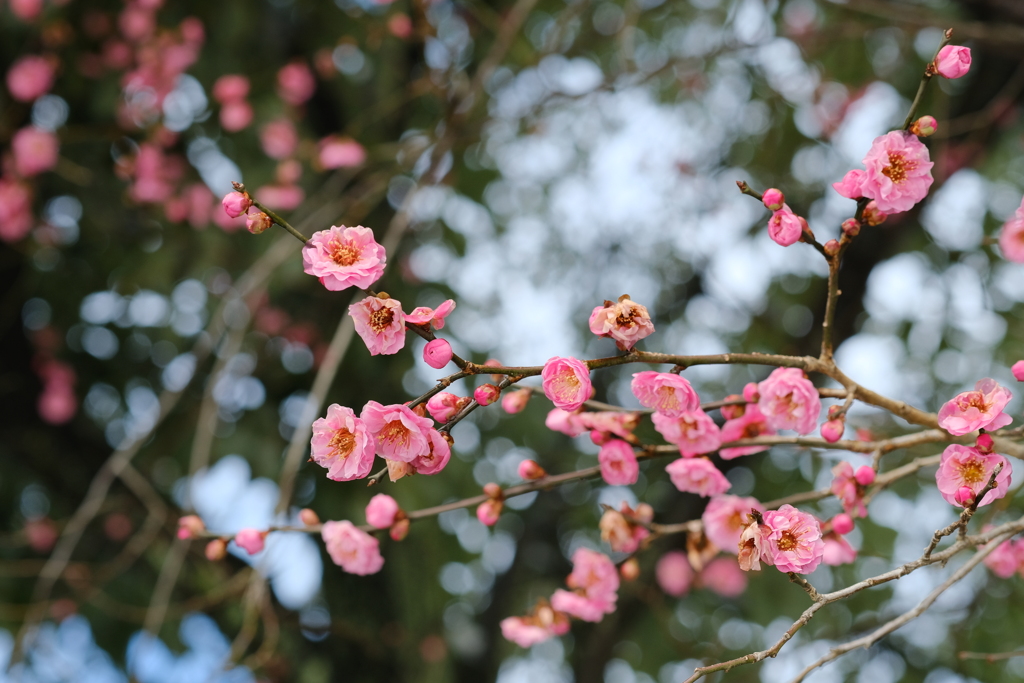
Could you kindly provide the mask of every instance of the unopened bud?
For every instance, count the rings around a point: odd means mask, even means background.
[[[1011,371],[1017,381],[1024,381],[1024,360],[1015,362],[1011,368]]]
[[[437,369],[444,368],[451,360],[453,356],[453,352],[450,343],[443,339],[434,339],[427,343],[423,351],[423,357],[425,362],[431,367]]]
[[[397,521],[390,527],[389,535],[393,541],[401,541],[407,536],[410,526],[410,521],[408,518],[404,518]]]
[[[426,404],[420,403],[411,409],[413,413],[419,417],[426,417],[428,410]]]
[[[967,507],[973,504],[975,499],[975,493],[971,487],[963,486],[956,491],[954,498],[955,502],[963,507]]]
[[[841,224],[841,228],[844,234],[850,237],[858,235],[861,229],[861,223],[855,218],[848,218]]]
[[[983,454],[991,454],[994,450],[994,442],[991,436],[987,433],[983,433],[978,436],[976,443],[977,450]]]
[[[783,194],[780,190],[774,188],[770,188],[763,193],[762,197],[762,201],[766,208],[772,211],[776,211],[781,210],[785,202],[785,198]]]
[[[822,426],[820,430],[822,438],[829,443],[834,443],[841,439],[845,430],[845,421],[841,419],[833,419],[825,422]]]
[[[868,486],[875,482],[876,472],[872,467],[865,465],[857,469],[854,475],[854,477],[860,486]]]
[[[226,214],[232,218],[236,218],[246,213],[253,204],[248,193],[236,191],[225,195],[222,200],[222,206]]]
[[[500,389],[496,386],[492,384],[485,384],[476,388],[473,395],[474,399],[482,406],[486,406],[495,402],[500,397]]]
[[[305,508],[300,511],[299,516],[303,524],[307,526],[313,526],[319,524],[320,520],[316,512],[309,508]]]
[[[640,574],[640,568],[639,563],[636,558],[631,558],[620,564],[620,574],[623,580],[628,581],[636,580]]]
[[[825,253],[830,256],[834,256],[838,254],[840,250],[840,245],[838,241],[834,239],[830,239],[823,246]]]
[[[749,382],[743,387],[742,396],[748,403],[758,403],[760,398],[758,384],[754,382]]]
[[[415,470],[410,463],[394,460],[386,459],[389,478],[391,482],[395,482],[404,477],[415,473]]]
[[[524,409],[532,394],[531,389],[520,389],[506,393],[502,399],[501,403],[502,407],[507,413],[512,414],[520,412]]]
[[[490,499],[501,500],[503,496],[501,487],[498,483],[491,482],[483,486],[483,491]]]
[[[206,546],[204,551],[207,559],[211,561],[218,561],[225,558],[227,549],[227,542],[223,539],[218,538],[210,541]]]
[[[478,520],[486,526],[492,526],[496,524],[503,508],[503,501],[492,499],[484,502],[478,506],[476,513]]]
[[[246,226],[248,231],[255,235],[260,234],[269,228],[273,223],[270,217],[261,211],[246,215]]]
[[[483,365],[486,367],[501,367],[502,363],[498,360],[493,358],[487,360]],[[496,374],[492,374],[491,376],[493,383],[499,383],[503,378],[504,380],[504,375]]]
[[[521,462],[518,467],[518,473],[520,477],[525,480],[536,480],[547,476],[547,472],[536,461],[527,459]]]
[[[888,214],[879,210],[876,202],[872,199],[866,206],[862,214],[864,221],[871,226],[877,226],[884,222],[887,218]]]
[[[595,445],[602,446],[610,441],[614,438],[611,433],[596,430],[592,430],[589,434],[591,440]]]
[[[201,518],[195,515],[187,515],[179,519],[178,524],[177,537],[182,540],[190,539],[194,538],[205,531],[205,526]]]
[[[926,137],[934,134],[937,130],[937,122],[935,118],[929,115],[925,115],[916,120],[910,127],[910,132],[915,135],[921,137]]]
[[[743,416],[746,409],[746,404],[734,404],[732,405],[721,406],[720,411],[724,419],[729,420],[735,419]],[[725,401],[745,400],[744,396],[733,394],[725,397]],[[748,401],[752,403],[757,401]]]
[[[854,522],[850,515],[844,513],[840,513],[831,520],[833,530],[838,534],[845,535],[851,532],[854,528]]]

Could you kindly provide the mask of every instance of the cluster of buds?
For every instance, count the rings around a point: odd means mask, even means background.
[[[492,526],[496,524],[503,509],[504,503],[504,495],[501,487],[497,484],[492,482],[487,484],[483,488],[483,492],[489,498],[478,506],[476,513],[478,520],[486,526]]]
[[[222,200],[222,206],[226,214],[231,218],[236,218],[246,215],[246,228],[253,234],[260,234],[270,227],[274,222],[269,215],[259,209],[250,214],[250,210],[254,204],[252,198],[241,183],[234,182],[235,191],[225,195]]]

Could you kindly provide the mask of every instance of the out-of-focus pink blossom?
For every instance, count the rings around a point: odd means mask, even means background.
[[[847,172],[841,181],[832,184],[832,186],[841,196],[852,199],[858,199],[864,196],[863,186],[866,178],[866,171],[858,169],[854,169]]]
[[[177,537],[182,540],[195,538],[205,531],[205,526],[201,518],[195,515],[187,515],[179,518],[178,522]]]
[[[822,424],[820,431],[822,438],[829,443],[835,443],[841,439],[845,430],[845,420],[839,419],[831,419]]]
[[[602,478],[610,485],[630,485],[637,482],[639,471],[639,466],[632,446],[620,439],[612,439],[603,445],[598,456]]]
[[[379,529],[385,529],[390,527],[395,521],[398,514],[401,509],[398,504],[392,497],[385,494],[377,494],[371,498],[365,510],[366,518],[369,525]]]
[[[254,112],[252,107],[247,101],[233,101],[222,105],[219,114],[219,120],[222,128],[226,131],[231,133],[240,131],[246,128],[252,123],[254,116]]]
[[[43,0],[10,0],[10,4],[11,12],[20,19],[27,21],[35,20],[42,12],[43,6]]]
[[[482,406],[487,406],[497,401],[500,395],[500,389],[496,386],[492,384],[485,384],[476,388],[473,395],[476,402]]]
[[[720,429],[714,421],[702,410],[698,408],[694,411],[682,413],[675,417],[669,417],[660,413],[655,413],[652,417],[652,421],[656,430],[669,442],[678,446],[682,455],[686,457],[713,452],[718,449],[721,443]]]
[[[367,575],[379,572],[385,562],[380,553],[378,540],[355,526],[349,520],[325,522],[322,529],[322,536],[328,553],[334,563],[350,574]]]
[[[587,365],[578,359],[570,357],[552,357],[545,364],[541,373],[543,390],[548,399],[552,401],[556,407],[566,411],[574,411],[581,407],[591,396],[592,386]]]
[[[509,617],[502,620],[500,624],[503,637],[524,648],[529,647],[557,635],[564,635],[569,629],[570,624],[566,615],[553,609],[546,601],[542,601],[530,616],[522,617]]]
[[[886,213],[897,213],[909,210],[926,196],[933,180],[930,170],[934,164],[930,161],[928,149],[916,136],[904,131],[893,131],[875,139],[871,148],[863,160],[866,168],[862,189],[863,195],[876,201],[878,209]]]
[[[567,579],[567,584],[574,592],[558,589],[552,597],[551,604],[552,608],[591,622],[600,621],[604,615],[614,611],[617,599],[617,592],[620,582],[618,573],[612,561],[604,554],[585,548],[581,548],[575,551],[572,559],[574,567],[572,572]]]
[[[47,553],[52,549],[56,542],[59,535],[58,529],[53,521],[46,517],[27,519],[23,530],[30,548],[34,551],[40,553]]]
[[[387,459],[410,463],[418,456],[428,454],[430,447],[429,433],[433,429],[430,418],[420,417],[406,406],[397,404],[385,406],[374,401],[369,401],[364,407],[361,417],[370,435],[378,454]]]
[[[1002,411],[1012,397],[1011,392],[992,379],[986,378],[976,383],[974,391],[963,392],[944,404],[940,409],[938,415],[938,425],[953,435],[959,436],[980,429],[994,430],[1012,423],[1012,418]]]
[[[727,491],[732,486],[727,478],[707,458],[697,457],[695,458],[681,458],[669,464],[666,468],[672,482],[678,490],[697,494],[704,497],[716,496]]]
[[[988,492],[979,503],[978,507],[987,505],[1005,496],[1011,481],[1012,466],[1004,456],[996,454],[983,454],[974,448],[951,443],[943,452],[936,475],[937,486],[942,497],[950,504],[966,506],[964,503],[956,500],[957,494],[962,487],[969,488],[973,494],[972,499],[978,495],[987,484],[997,466],[1002,464],[1002,469],[996,477],[996,487]]]
[[[635,443],[636,439],[633,433],[639,423],[639,414],[630,412],[612,411],[598,411],[594,412],[583,412],[576,415],[579,423],[586,429],[592,431],[592,439],[595,432],[607,435],[614,435],[631,443]]]
[[[642,541],[650,536],[650,532],[643,526],[632,520],[638,518],[627,504],[623,503],[623,511],[607,510],[602,515],[599,525],[602,540],[608,543],[614,552],[632,553],[638,549]],[[642,520],[649,523],[653,516]],[[634,519],[627,519],[626,514],[630,515]]]
[[[644,371],[633,375],[631,390],[642,405],[665,415],[673,417],[700,409],[699,397],[687,380],[678,374]]]
[[[397,13],[390,16],[387,23],[388,30],[391,34],[400,39],[404,40],[410,37],[413,31],[413,24],[411,19],[406,13]]]
[[[770,238],[778,244],[785,247],[798,242],[803,232],[803,225],[800,219],[786,204],[781,209],[774,212],[768,223],[768,233]]]
[[[935,60],[935,68],[938,74],[948,79],[957,79],[969,73],[972,59],[970,49],[964,46],[946,45],[939,52]]]
[[[14,156],[14,164],[16,172],[23,177],[30,177],[56,167],[59,156],[59,142],[56,136],[51,132],[31,126],[27,126],[16,132],[11,140],[11,146]]]
[[[218,538],[210,541],[204,548],[204,555],[210,562],[223,560],[226,556],[227,552],[227,542],[223,539]]]
[[[1000,249],[1004,258],[1015,263],[1024,263],[1024,218],[1019,215],[1004,223],[1001,229],[998,240]]]
[[[265,548],[265,533],[252,528],[243,528],[237,532],[234,539],[237,546],[241,548],[251,555],[257,554]]]
[[[257,189],[255,194],[260,203],[271,209],[288,211],[297,208],[305,198],[305,191],[297,185],[283,184],[268,184]]]
[[[777,368],[764,380],[758,384],[760,398],[758,406],[770,426],[774,429],[792,429],[801,434],[808,434],[816,430],[821,407],[818,391],[799,368]]]
[[[494,526],[498,521],[503,508],[503,501],[495,499],[489,499],[480,504],[476,510],[476,515],[479,521],[486,526]]]
[[[502,408],[509,414],[515,414],[522,411],[526,406],[533,392],[529,389],[520,389],[506,392],[501,401]]]
[[[997,576],[1004,579],[1012,576],[1021,568],[1024,555],[1019,541],[1005,540],[998,545],[982,562]],[[988,531],[987,527],[982,531]]]
[[[755,438],[759,436],[775,435],[775,431],[768,423],[757,404],[748,404],[744,412],[740,417],[729,420],[722,426],[720,435],[722,443],[728,443],[743,439]],[[728,460],[760,452],[768,449],[768,446],[739,446],[720,449],[719,453],[722,458]]]
[[[400,302],[394,299],[369,296],[359,302],[349,306],[349,313],[353,318],[356,331],[364,342],[372,355],[390,355],[396,353],[405,346],[405,324]]]
[[[435,339],[428,342],[425,346],[423,352],[423,359],[429,366],[436,369],[440,369],[446,366],[451,360],[453,356],[453,352],[450,343],[443,339]]]
[[[684,552],[674,550],[663,554],[656,564],[655,572],[656,580],[663,591],[667,594],[674,597],[680,597],[687,594],[695,578],[695,574]]]
[[[273,225],[273,221],[270,216],[262,211],[256,211],[245,216],[246,224],[246,228],[251,234],[258,235],[263,233]]]
[[[1011,371],[1017,381],[1021,381],[1024,382],[1024,360],[1021,360],[1014,363],[1011,368]]]
[[[857,552],[849,543],[846,539],[836,533],[828,533],[823,536],[824,549],[822,555],[822,561],[826,564],[832,566],[836,566],[844,564],[849,564],[855,561],[857,556]]]
[[[875,470],[869,466],[865,465],[858,468],[853,476],[859,484],[865,487],[870,485],[874,482],[876,475]]]
[[[581,422],[581,413],[575,412],[569,412],[556,407],[548,413],[545,422],[546,427],[552,430],[574,437],[579,435],[588,430]]]
[[[646,307],[630,300],[628,296],[624,295],[617,302],[605,301],[603,306],[595,307],[589,319],[589,328],[595,335],[612,338],[620,350],[627,351],[631,350],[637,342],[653,333],[654,327]]]
[[[863,504],[864,487],[859,483],[855,477],[852,465],[848,462],[842,461],[833,467],[832,472],[834,477],[830,487],[831,492],[840,500],[845,511],[849,514],[861,517],[866,516],[866,510]]]
[[[375,446],[365,424],[350,408],[332,404],[328,408],[326,417],[317,419],[312,425],[311,450],[311,459],[328,470],[327,478],[337,481],[348,481],[366,477],[373,465],[375,454]]]
[[[287,103],[294,106],[298,106],[308,101],[315,91],[316,83],[313,74],[308,65],[301,61],[294,61],[279,69],[277,76],[277,91],[280,97]]]
[[[785,204],[785,198],[783,193],[779,190],[775,188],[769,188],[762,194],[762,202],[766,208],[774,212],[782,209]]]
[[[762,557],[766,563],[772,564],[782,572],[793,572],[801,574],[811,573],[821,562],[825,546],[818,521],[811,514],[800,511],[788,504],[775,511],[769,511],[764,514],[764,520],[767,530]]]
[[[24,237],[31,230],[34,220],[31,212],[32,196],[32,191],[29,185],[14,179],[0,177],[0,239],[9,242],[14,242]]]
[[[233,191],[224,196],[221,203],[224,211],[228,216],[234,218],[246,214],[252,205],[252,201],[246,194],[237,191]]]
[[[441,472],[449,462],[451,454],[451,447],[448,441],[435,429],[431,428],[428,433],[429,443],[429,449],[427,453],[416,457],[411,464],[417,474],[432,475]]]
[[[705,535],[716,546],[726,553],[738,554],[740,538],[744,530],[753,520],[749,512],[754,509],[764,514],[765,510],[762,504],[755,498],[730,495],[719,495],[711,498],[702,515]]]
[[[747,588],[748,580],[745,574],[740,568],[737,562],[730,558],[720,557],[708,563],[698,575],[697,580],[700,585],[724,597],[733,598],[742,594]]]
[[[235,74],[228,74],[220,77],[215,81],[212,90],[212,95],[215,101],[223,105],[245,99],[248,96],[250,88],[250,81],[246,76]]]
[[[448,392],[441,392],[431,397],[427,402],[426,406],[428,411],[433,419],[443,424],[450,419],[470,402],[469,397],[459,397]]]
[[[260,141],[264,153],[272,159],[284,159],[289,157],[294,153],[298,143],[298,136],[294,126],[290,120],[284,119],[278,119],[264,125],[260,132]]]
[[[14,99],[21,102],[32,102],[48,92],[52,88],[55,77],[55,70],[50,60],[44,57],[36,55],[26,55],[15,61],[6,74],[6,83],[9,91]]]
[[[855,525],[851,516],[845,513],[840,513],[833,517],[831,521],[833,530],[838,534],[845,535],[853,531]]]
[[[520,462],[517,470],[519,477],[525,480],[533,480],[540,479],[548,475],[545,469],[533,460],[528,459]]]
[[[456,302],[449,298],[435,309],[423,306],[415,308],[409,313],[405,317],[407,323],[424,325],[428,324],[435,329],[442,329],[445,324],[444,319],[453,312],[456,307]]]
[[[299,513],[300,522],[307,526],[311,526],[320,524],[320,519],[316,512],[309,508],[303,508]]]
[[[351,138],[343,138],[332,135],[321,140],[318,144],[318,157],[320,165],[325,169],[331,169],[357,167],[361,165],[366,161],[367,155],[365,148],[360,144]]]

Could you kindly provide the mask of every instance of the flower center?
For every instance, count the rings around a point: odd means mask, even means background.
[[[960,477],[965,484],[970,485],[981,483],[985,478],[985,469],[983,464],[976,459],[972,459],[959,465],[959,469]]]
[[[409,436],[409,429],[399,420],[395,420],[385,424],[378,437],[381,444],[385,443],[403,446],[407,445]]]
[[[981,392],[975,391],[970,392],[966,392],[958,402],[958,406],[961,410],[965,411],[971,408],[974,408],[983,413],[989,411],[989,406],[985,400],[984,396]]]
[[[908,172],[916,168],[916,163],[905,158],[902,154],[895,152],[890,152],[888,156],[889,164],[881,170],[882,174],[888,177],[894,184],[899,184],[906,180]]]
[[[554,391],[559,397],[566,398],[572,398],[578,391],[580,387],[580,383],[574,372],[570,370],[560,374],[554,379],[553,386]]]
[[[667,386],[661,386],[656,392],[659,398],[660,407],[664,410],[676,410],[679,406],[679,399],[677,393],[673,387]]]
[[[750,422],[744,426],[742,438],[753,438],[761,435],[763,426],[761,422]]]
[[[360,250],[356,247],[335,241],[332,241],[330,247],[330,254],[333,261],[340,266],[345,267],[351,266],[359,260],[360,256]]]
[[[793,533],[787,530],[782,532],[781,538],[777,541],[777,546],[780,551],[784,552],[792,550],[796,548],[798,544],[797,539]]]
[[[372,312],[369,317],[369,323],[372,330],[377,334],[381,333],[393,322],[394,314],[390,308],[386,307]]]
[[[618,327],[632,327],[636,325],[633,316],[633,307],[625,307],[616,318],[615,322]]]
[[[348,457],[354,449],[355,445],[355,437],[352,433],[345,429],[338,429],[328,444],[328,447],[333,456],[344,459]]]

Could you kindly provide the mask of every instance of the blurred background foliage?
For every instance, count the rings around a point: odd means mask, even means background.
[[[13,637],[24,624],[43,562],[114,447],[144,439],[132,464],[169,512],[156,518],[136,488],[115,481],[46,605],[44,635],[18,675],[30,680],[137,680],[198,680],[248,622],[243,599],[251,569],[238,557],[211,564],[193,542],[157,633],[169,648],[163,661],[132,654],[172,541],[197,443],[209,432],[209,463],[226,478],[206,494],[250,519],[273,508],[285,449],[351,294],[329,292],[302,272],[298,245],[275,229],[257,238],[226,223],[214,201],[239,179],[274,203],[307,234],[332,224],[363,224],[382,236],[401,206],[411,219],[379,288],[411,307],[458,300],[445,334],[466,358],[538,365],[551,355],[610,356],[614,347],[584,329],[591,307],[625,292],[650,308],[658,331],[643,348],[682,354],[736,350],[815,355],[825,300],[824,262],[805,244],[783,250],[765,237],[766,211],[734,189],[734,180],[781,188],[823,242],[854,209],[828,187],[858,163],[874,136],[899,125],[944,27],[973,49],[974,67],[966,79],[933,83],[920,110],[939,119],[939,133],[929,140],[937,183],[924,204],[861,234],[847,254],[837,324],[840,366],[866,386],[930,409],[985,375],[1012,382],[1006,367],[1021,356],[1024,270],[1003,260],[987,240],[1018,206],[1024,185],[1021,107],[1024,9],[1002,0],[641,0],[397,1],[110,2],[10,0],[0,16],[0,65],[5,74],[25,54],[44,54],[58,67],[53,92],[31,104],[0,93],[0,141],[29,124],[57,133],[61,155],[54,169],[30,178],[32,222],[24,231],[0,225],[0,401],[0,620]],[[462,510],[416,524],[405,542],[384,542],[385,569],[370,578],[344,574],[322,554],[323,573],[281,568],[273,590],[294,589],[257,613],[251,642],[235,654],[237,680],[679,682],[697,665],[769,645],[806,605],[805,594],[773,570],[752,576],[745,594],[729,599],[697,586],[682,600],[665,596],[652,578],[655,561],[683,537],[664,538],[640,556],[643,576],[622,588],[618,611],[598,624],[575,623],[570,635],[524,652],[501,638],[498,623],[562,584],[575,546],[598,543],[599,502],[645,501],[664,523],[699,517],[702,500],[674,490],[656,460],[628,490],[589,481],[513,501],[493,531]],[[516,463],[531,456],[553,473],[596,464],[596,446],[544,429],[545,400],[536,397],[521,415],[482,409],[454,429],[455,456],[443,474],[377,486],[328,481],[314,464],[302,464],[292,500],[328,519],[361,520],[369,495],[383,489],[410,510],[473,495],[488,481],[514,482]],[[922,620],[820,672],[818,681],[1018,681],[1024,666],[958,661],[958,650],[1004,651],[1020,647],[1022,579],[998,580],[979,570]],[[810,579],[821,590],[845,585],[917,556],[934,529],[953,519],[927,471],[878,497],[852,539],[861,552],[855,564],[818,570]],[[782,681],[830,646],[916,603],[944,574],[928,569],[824,611],[778,659],[728,673],[729,681]],[[420,342],[394,356],[371,358],[358,340],[348,349],[326,399],[346,406],[410,401],[440,376],[419,361]],[[837,456],[862,464],[855,454],[777,448],[725,465],[735,492],[766,500],[828,484]],[[253,123],[229,133],[212,86],[225,73],[249,77]],[[706,401],[734,393],[767,370],[734,366],[686,371]],[[366,162],[324,170],[317,143],[331,135],[356,140]],[[277,74],[288,63],[307,64],[315,81],[309,99],[286,105]],[[598,399],[632,406],[628,367],[595,374]],[[908,426],[873,411],[852,412],[849,427],[894,436]],[[288,153],[268,155],[267,123],[293,124],[298,136]],[[156,429],[161,397],[184,388],[182,399]],[[217,418],[197,426],[207,389]],[[885,469],[935,449],[887,455]],[[818,516],[837,513],[837,501],[825,500]],[[5,150],[3,178],[16,173]],[[192,46],[184,60],[167,46]]]

